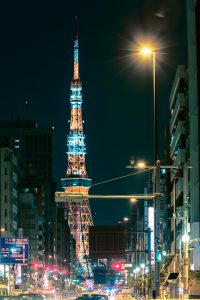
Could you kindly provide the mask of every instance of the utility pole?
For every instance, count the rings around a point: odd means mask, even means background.
[[[154,281],[154,285],[155,293],[156,298],[159,298],[160,294],[160,263],[158,259],[159,246],[160,234],[160,189],[160,162],[158,159],[156,162],[155,174],[156,184],[156,191],[157,197],[155,200],[155,264]]]
[[[152,273],[151,266],[151,229],[149,226],[147,230],[148,247],[148,261],[149,267],[148,274],[149,272],[148,281],[148,296],[150,299],[151,285],[151,271]]]

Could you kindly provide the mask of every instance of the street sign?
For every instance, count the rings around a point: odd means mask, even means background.
[[[125,267],[127,268],[131,268],[132,267],[132,263],[125,263]]]
[[[29,249],[28,246],[28,238],[5,237],[1,237],[0,242],[1,251],[0,254],[0,263],[3,264],[28,264]]]
[[[79,193],[69,194],[71,193],[61,192],[56,192],[55,195],[55,202],[60,203],[73,203],[71,202],[82,203],[83,201],[83,195]]]

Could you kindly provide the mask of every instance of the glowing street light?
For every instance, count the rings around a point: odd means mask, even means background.
[[[156,92],[156,56],[155,51],[150,48],[145,47],[140,50],[139,49],[139,54],[140,53],[145,56],[152,56],[152,64],[153,82],[153,94],[154,112],[154,161],[156,162],[158,158],[157,151],[157,115],[157,109]]]
[[[189,242],[189,235],[188,234],[184,234],[182,237],[182,241],[185,242]]]
[[[146,163],[142,161],[139,161],[136,166],[138,168],[142,169],[146,168]]]
[[[144,55],[152,55],[153,53],[153,51],[149,48],[144,48],[140,50],[140,53]]]
[[[137,199],[136,198],[132,198],[131,197],[130,202],[133,203],[137,202]]]

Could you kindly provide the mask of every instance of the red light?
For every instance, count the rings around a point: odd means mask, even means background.
[[[34,263],[34,268],[37,268],[38,267],[38,263]]]
[[[121,262],[115,262],[114,264],[113,262],[112,269],[113,269],[117,271],[121,271],[122,267],[122,266]]]
[[[58,272],[58,269],[56,268],[53,269],[54,272]]]
[[[65,275],[67,275],[68,274],[68,270],[62,270],[62,274]]]

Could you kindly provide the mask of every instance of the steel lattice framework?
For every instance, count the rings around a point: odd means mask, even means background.
[[[79,263],[85,271],[87,267],[86,258],[89,254],[89,226],[93,225],[92,217],[90,209],[89,201],[87,197],[89,189],[91,185],[91,179],[89,179],[87,175],[85,158],[86,154],[86,148],[85,137],[83,133],[82,104],[82,83],[79,76],[79,63],[78,42],[77,19],[76,17],[76,27],[74,39],[74,71],[73,78],[71,82],[71,91],[70,100],[71,108],[70,131],[67,137],[67,165],[66,178],[61,179],[63,187],[66,193],[80,193],[84,195],[82,203],[76,201],[65,204],[67,210],[68,222],[71,234],[72,234],[76,241],[76,256]]]

